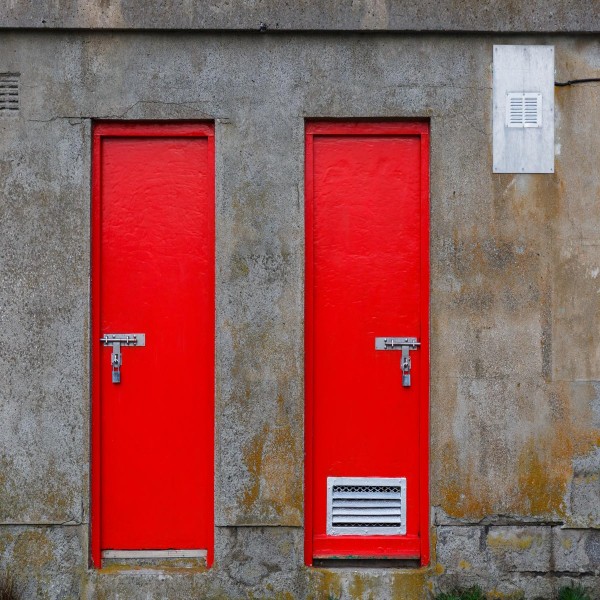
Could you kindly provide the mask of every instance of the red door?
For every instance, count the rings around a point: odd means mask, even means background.
[[[312,123],[306,126],[306,385],[307,407],[306,430],[306,563],[328,558],[387,558],[428,560],[428,126],[424,123]]]
[[[92,553],[94,565],[101,566],[101,557],[125,551],[183,551],[178,555],[201,556],[206,550],[209,565],[212,559],[213,529],[214,293],[214,140],[212,127],[204,124],[129,124],[103,123],[94,128],[93,163],[93,374]]]

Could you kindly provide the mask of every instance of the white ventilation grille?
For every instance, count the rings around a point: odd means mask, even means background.
[[[365,478],[327,477],[327,535],[406,535],[406,478]]]
[[[12,117],[18,115],[19,105],[19,74],[4,73],[0,73],[0,117]]]
[[[506,119],[506,125],[510,128],[519,128],[542,127],[542,93],[532,93],[512,92],[507,94]]]

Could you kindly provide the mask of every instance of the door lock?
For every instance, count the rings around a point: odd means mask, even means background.
[[[112,383],[117,384],[121,382],[121,368],[122,362],[121,345],[128,346],[145,346],[145,334],[133,333],[135,334],[127,334],[115,333],[113,334],[105,334],[99,341],[105,346],[112,346],[111,360],[112,374]]]
[[[375,337],[375,350],[396,350],[402,352],[400,365],[402,372],[402,387],[411,387],[411,375],[410,377],[411,365],[410,350],[416,350],[421,344],[418,342],[416,337]]]

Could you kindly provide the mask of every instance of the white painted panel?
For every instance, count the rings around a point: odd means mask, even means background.
[[[327,535],[360,535],[364,536],[381,535],[406,535],[406,478],[327,477]]]
[[[554,46],[496,45],[493,48],[493,173],[554,173]],[[540,124],[526,124],[522,126],[509,126],[507,117],[510,113],[510,109],[507,105],[514,94],[525,94],[527,98],[533,98],[535,94],[540,94],[537,106],[541,113],[535,120]]]
[[[201,549],[195,550],[191,549],[185,550],[178,550],[173,549],[169,550],[104,550],[101,557],[108,559],[151,559],[174,558],[206,558],[208,551]]]

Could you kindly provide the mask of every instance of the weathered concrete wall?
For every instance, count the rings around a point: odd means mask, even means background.
[[[102,0],[94,2],[87,0],[7,0],[0,13],[0,28],[67,28],[100,29],[257,30],[261,29],[297,31],[408,31],[575,32],[600,32],[600,14],[594,3],[587,0],[538,0],[503,2],[492,0],[338,0],[307,0],[292,2],[273,0],[131,0]]]
[[[491,167],[491,54],[493,43],[555,43],[558,79],[599,75],[600,46],[590,38],[382,34],[372,35],[16,32],[0,33],[0,72],[21,72],[21,109],[18,118],[0,120],[0,534],[0,568],[10,566],[33,598],[358,598],[425,598],[429,590],[472,581],[500,594],[547,595],[575,575],[600,594],[600,227],[597,131],[600,126],[600,89],[595,85],[556,89],[556,172],[552,175],[493,175]],[[312,117],[429,117],[431,124],[431,477],[433,562],[420,570],[324,570],[303,568],[303,119]],[[113,564],[100,572],[88,570],[89,471],[89,305],[90,124],[92,118],[216,120],[217,234],[216,564],[210,571],[174,566],[133,569]]]

